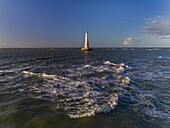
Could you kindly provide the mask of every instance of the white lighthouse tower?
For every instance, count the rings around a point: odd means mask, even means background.
[[[90,49],[89,46],[89,41],[88,36],[88,32],[85,33],[85,38],[84,47],[80,49],[83,51],[92,51],[91,47]]]

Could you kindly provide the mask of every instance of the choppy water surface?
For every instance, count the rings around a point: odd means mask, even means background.
[[[47,127],[51,128],[55,127],[64,128],[86,128],[84,127],[92,128],[96,127],[101,128],[125,128],[148,128],[152,127],[161,128],[168,128],[170,124],[170,49],[143,49],[135,48],[137,49],[119,49],[95,49],[91,52],[83,52],[78,49],[0,49],[0,128],[20,128]]]

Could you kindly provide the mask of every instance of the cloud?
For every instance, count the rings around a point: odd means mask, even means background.
[[[142,32],[147,34],[151,34],[157,36],[170,36],[170,20],[165,17],[157,16],[157,17],[146,19],[145,26],[144,25],[143,30]]]
[[[0,48],[8,48],[9,46],[7,42],[0,41]]]
[[[158,17],[150,18],[149,18],[145,20],[146,22],[145,23],[150,25],[153,24],[151,25],[158,23],[158,19],[160,19],[160,16],[156,16]]]
[[[6,47],[5,43],[1,42],[0,43],[0,47]]]
[[[170,36],[163,36],[161,37],[159,38],[161,39],[170,39]]]
[[[127,46],[128,45],[133,45],[138,42],[141,42],[141,40],[130,37],[126,38],[125,38],[122,43],[122,44]]]

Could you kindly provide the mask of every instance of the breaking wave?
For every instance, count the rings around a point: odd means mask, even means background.
[[[12,87],[12,92],[13,94],[25,96],[42,100],[54,102],[55,104],[55,109],[61,109],[65,111],[70,118],[78,118],[88,116],[93,116],[97,113],[105,112],[105,113],[110,111],[114,109],[117,104],[118,104],[119,86],[127,85],[130,81],[129,77],[123,75],[123,72],[129,67],[123,63],[121,64],[114,64],[109,61],[105,61],[105,62],[98,65],[81,65],[78,67],[74,67],[67,69],[63,69],[64,74],[62,75],[51,74],[51,75],[44,73],[38,73],[31,71],[22,71],[21,76],[24,80],[16,82]]]

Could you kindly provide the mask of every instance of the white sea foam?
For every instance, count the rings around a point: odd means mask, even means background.
[[[104,64],[109,65],[117,66],[115,65],[117,64],[112,63],[109,61],[105,61]]]
[[[0,73],[10,73],[19,72],[25,69],[29,68],[31,67],[23,67],[21,68],[15,68],[17,69],[13,68],[15,69],[11,68],[13,69],[4,70],[0,70]]]
[[[121,78],[121,83],[125,84],[129,84],[130,80],[130,78],[126,76]]]
[[[13,70],[0,70],[0,73],[9,73],[13,72]]]
[[[129,83],[130,79],[127,77],[120,74],[126,69],[126,65],[122,63],[123,64],[114,64],[109,61],[107,61],[102,64],[98,66],[88,65],[84,65],[76,68],[66,69],[64,70],[68,73],[64,76],[58,75],[51,75],[43,73],[38,73],[27,71],[23,71],[22,74],[25,77],[41,78],[45,82],[38,84],[28,84],[24,83],[17,86],[18,91],[13,93],[18,93],[22,95],[27,95],[33,98],[54,102],[58,108],[63,109],[67,114],[71,118],[78,118],[88,116],[93,116],[97,113],[104,112],[108,112],[114,109],[118,102],[118,95],[114,91],[117,85],[124,85]]]
[[[115,67],[120,67],[129,68],[128,65],[123,64],[125,63],[116,64],[109,61],[104,61],[104,64],[108,65],[117,66]]]
[[[152,51],[157,51],[162,49],[156,48],[150,48],[145,50]]]

